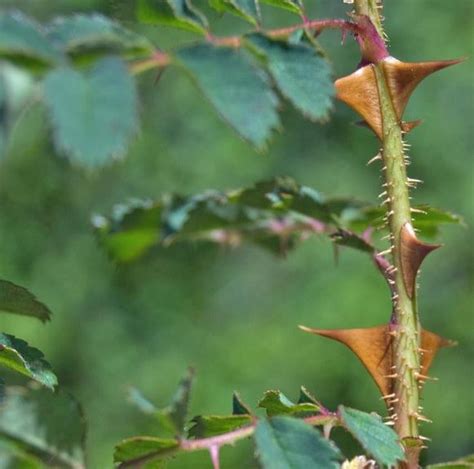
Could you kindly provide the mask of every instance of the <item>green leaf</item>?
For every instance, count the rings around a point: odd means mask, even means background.
[[[398,461],[403,461],[405,456],[397,434],[393,430],[383,423],[380,417],[376,415],[367,413],[346,407],[340,405],[339,410],[340,416],[345,427],[372,457],[381,465],[390,467],[396,466]]]
[[[296,415],[301,417],[316,414],[320,409],[319,405],[313,402],[303,402],[296,404],[289,400],[284,394],[275,390],[265,391],[264,397],[259,401],[258,406],[265,409],[268,416],[282,415],[287,414],[292,415]]]
[[[249,22],[254,25],[258,25],[260,21],[260,10],[258,0],[210,0],[209,2],[212,7],[221,13],[228,12],[237,16]]]
[[[245,37],[252,48],[256,50],[259,55],[263,56],[269,71],[281,93],[305,116],[316,121],[326,120],[332,107],[332,99],[335,94],[331,68],[327,60],[320,56],[315,49],[302,43],[298,44],[291,44],[281,40],[272,39],[259,33],[255,33]]]
[[[375,252],[375,247],[362,237],[352,232],[345,230],[341,229],[331,235],[333,240],[337,245],[349,247],[371,254]]]
[[[135,388],[131,388],[129,391],[129,401],[137,407],[142,413],[150,415],[154,415],[158,410],[156,406],[141,393],[141,391]]]
[[[210,416],[197,416],[192,419],[192,426],[189,430],[188,436],[191,438],[202,438],[214,436],[225,433],[230,432],[248,424],[252,423],[252,419],[250,415],[236,415],[222,416],[212,415]]]
[[[436,464],[427,466],[426,469],[474,469],[474,454],[472,455],[466,456],[457,460],[449,462],[441,463]]]
[[[8,91],[6,82],[4,74],[2,68],[0,68],[0,161],[3,159],[6,153],[8,138],[8,130],[10,117],[10,113],[8,99]]]
[[[203,34],[207,32],[208,24],[206,17],[197,9],[192,5],[191,0],[139,0],[137,14],[138,20],[144,23],[159,25],[165,25],[179,28]]]
[[[251,415],[252,413],[249,407],[241,400],[240,395],[236,392],[233,393],[232,406],[232,411],[233,415]]]
[[[415,208],[425,213],[416,212],[412,214],[414,228],[420,231],[419,232],[420,236],[430,237],[434,237],[438,235],[440,226],[444,224],[455,224],[464,225],[464,221],[462,217],[453,213],[446,211],[427,205],[417,205]]]
[[[297,419],[286,417],[275,417],[269,420],[262,420],[258,423],[255,434],[255,439],[258,457],[264,469],[335,469],[339,467],[340,452],[332,443],[322,437],[320,433],[309,425]]]
[[[120,157],[125,153],[128,141],[137,128],[137,97],[133,81],[124,63],[116,58],[107,57],[98,61],[92,70],[85,75],[69,68],[61,68],[50,73],[45,80],[45,101],[50,111],[54,127],[54,137],[57,148],[64,151],[73,162],[90,168],[100,166]]]
[[[111,53],[122,54],[128,58],[134,58],[149,55],[154,49],[153,45],[144,37],[124,28],[119,24],[106,17],[99,14],[88,15],[78,14],[69,17],[57,18],[49,25],[47,32],[50,40],[75,59],[107,54]]]
[[[49,363],[44,360],[44,355],[38,349],[31,347],[24,341],[8,334],[0,333],[0,364],[8,368],[26,376],[38,382],[51,389],[57,385],[57,379],[55,375],[52,371]]]
[[[25,67],[33,71],[39,71],[62,62],[64,58],[60,51],[48,40],[40,25],[36,23],[31,19],[18,12],[9,12],[7,13],[0,13],[0,57],[17,65]]]
[[[279,126],[277,111],[278,99],[272,90],[264,73],[255,68],[242,50],[233,48],[219,47],[208,44],[199,44],[179,50],[176,54],[178,60],[191,75],[201,90],[213,105],[224,120],[228,122],[240,135],[259,149],[263,149],[273,129]]]
[[[55,467],[79,469],[84,467],[84,451],[85,425],[81,409],[75,400],[65,393],[61,392],[53,394],[44,390],[36,390],[24,388],[8,388],[6,396],[2,404],[2,411],[0,415],[0,453],[13,459],[28,462],[24,466],[20,465],[13,467],[24,468],[48,468]]]
[[[264,3],[268,4],[272,6],[281,8],[300,15],[304,14],[304,8],[302,0],[260,0]]]
[[[122,464],[125,467],[131,467],[135,464],[139,467],[149,468],[154,467],[160,467],[159,465],[153,466],[144,466],[145,463],[159,462],[174,454],[179,448],[179,442],[175,439],[168,439],[143,436],[141,437],[135,437],[124,440],[115,447],[114,458],[114,462]]]
[[[321,405],[317,399],[303,386],[301,386],[300,391],[298,402],[298,404],[310,403],[314,404],[319,408],[321,408]]]
[[[44,304],[37,300],[35,296],[26,289],[9,281],[3,280],[0,279],[0,311],[28,316],[35,317],[44,322],[51,319],[51,312]]]

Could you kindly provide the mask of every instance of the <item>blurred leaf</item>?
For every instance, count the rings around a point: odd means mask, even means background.
[[[0,415],[0,454],[22,461],[25,465],[13,466],[20,468],[64,468],[79,469],[84,468],[84,451],[85,425],[80,407],[70,396],[62,392],[53,394],[47,391],[22,388],[8,388],[6,397],[2,404],[2,411]]]
[[[250,409],[241,399],[238,393],[234,392],[233,394],[232,407],[232,411],[233,415],[251,415],[252,413]]]
[[[124,440],[115,447],[114,458],[114,463],[120,463],[119,467],[131,467],[156,468],[161,467],[160,462],[176,452],[179,448],[179,442],[175,439],[167,439],[142,436],[144,437],[135,437]],[[144,464],[155,462],[158,464],[149,466]]]
[[[99,240],[113,258],[119,261],[131,261],[155,245],[167,246],[174,242],[204,241],[233,246],[246,242],[252,242],[278,255],[284,254],[311,235],[317,233],[332,235],[339,232],[337,241],[348,246],[370,252],[374,249],[369,244],[357,235],[341,228],[347,222],[343,213],[360,210],[368,205],[349,199],[326,199],[314,189],[297,184],[293,179],[281,177],[257,183],[252,188],[224,192],[209,191],[189,197],[166,195],[156,202],[146,201],[133,201],[128,205],[119,205],[110,218],[95,216],[93,221]]]
[[[41,70],[59,63],[64,59],[60,51],[55,48],[53,44],[49,42],[40,25],[36,23],[31,19],[18,12],[0,13],[0,57],[19,66],[22,66],[32,71]]]
[[[258,25],[260,21],[260,11],[258,3],[258,0],[209,0],[210,5],[220,13],[228,12],[237,16],[251,23],[251,24]]]
[[[430,237],[438,236],[440,225],[445,224],[457,224],[464,225],[464,221],[462,217],[453,213],[446,211],[427,205],[417,205],[415,208],[426,213],[420,213],[416,212],[412,214],[414,228],[418,230],[421,236]]]
[[[375,253],[374,252],[374,246],[367,241],[362,237],[352,232],[346,230],[340,229],[331,236],[333,240],[337,245],[349,247],[371,254]]]
[[[143,396],[141,392],[136,389],[132,389],[129,397],[132,403],[144,413],[151,415],[155,418],[166,431],[170,432],[174,435],[179,435],[183,434],[186,421],[192,384],[194,379],[194,371],[190,368],[179,384],[170,404],[164,408],[160,408]]]
[[[304,8],[302,0],[262,0],[262,2],[268,4],[272,6],[278,7],[300,15],[304,13]]]
[[[114,53],[122,54],[128,58],[134,58],[150,54],[154,49],[153,45],[144,37],[124,28],[119,24],[108,18],[99,14],[88,15],[78,14],[68,17],[57,18],[50,24],[47,31],[49,39],[59,47],[74,58],[86,57]]]
[[[465,457],[464,457],[454,461],[436,464],[427,466],[426,469],[474,469],[474,455],[470,455]]]
[[[51,114],[54,127],[55,145],[61,150],[65,151],[68,157],[75,163],[91,168],[104,165],[114,159],[120,158],[126,151],[128,141],[137,128],[137,98],[133,80],[129,75],[125,65],[120,59],[108,57],[98,61],[92,70],[85,75],[69,68],[61,68],[50,73],[45,80],[45,100]]]
[[[363,447],[381,465],[391,467],[396,466],[398,461],[402,461],[405,459],[404,452],[400,443],[398,435],[390,428],[382,422],[381,418],[377,415],[367,413],[346,407],[340,405],[339,410],[340,416],[345,427]]]
[[[242,50],[231,48],[219,47],[208,44],[200,44],[181,49],[176,54],[177,58],[191,75],[201,90],[213,105],[224,120],[228,122],[240,135],[259,149],[263,149],[273,130],[279,126],[279,121],[277,111],[278,99],[272,90],[265,74],[254,67]]]
[[[196,416],[191,420],[192,425],[189,430],[188,436],[191,438],[202,438],[214,436],[225,433],[230,432],[248,424],[252,423],[252,418],[248,415],[236,415],[222,416],[212,415],[210,416]]]
[[[0,161],[3,159],[6,153],[8,135],[9,115],[8,92],[4,75],[2,67],[0,67]]]
[[[208,23],[206,17],[192,5],[191,0],[139,0],[137,14],[138,20],[144,23],[159,25],[165,25],[179,28],[194,32],[202,33],[206,33],[208,27]]]
[[[49,363],[44,360],[44,355],[38,349],[31,347],[24,341],[8,334],[0,333],[0,364],[8,368],[26,376],[38,382],[51,389],[57,385],[57,379],[55,375],[52,371]]]
[[[258,423],[255,434],[255,439],[258,457],[264,469],[335,469],[339,467],[340,452],[332,443],[322,437],[320,433],[309,425],[297,419],[286,417],[275,417],[268,420],[262,420]]]
[[[265,391],[264,397],[258,402],[258,407],[265,409],[268,416],[271,417],[278,415],[288,414],[302,416],[314,415],[319,411],[320,406],[313,402],[304,402],[296,404],[289,400],[284,394],[275,390]]]
[[[35,317],[44,322],[51,319],[51,312],[44,304],[37,300],[35,296],[26,289],[9,281],[3,280],[0,279],[0,311],[28,316]]]
[[[281,40],[272,39],[259,33],[255,33],[245,37],[249,44],[257,51],[259,55],[263,56],[269,71],[281,93],[301,112],[310,119],[319,121],[327,119],[332,106],[332,99],[335,95],[331,68],[327,60],[320,56],[314,48],[303,44],[291,44]]]
[[[298,404],[310,403],[315,404],[320,409],[321,405],[317,399],[303,386],[301,386],[300,391],[298,402]]]

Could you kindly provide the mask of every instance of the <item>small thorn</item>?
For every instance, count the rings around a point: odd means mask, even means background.
[[[408,177],[407,180],[408,182],[418,184],[422,184],[423,182],[423,181],[419,179],[411,178]]]
[[[426,215],[427,213],[426,211],[419,209],[411,207],[410,210],[413,213],[418,213]]]
[[[395,424],[396,423],[392,420],[388,420],[390,421],[386,421],[385,424],[388,426],[394,426]]]
[[[440,378],[434,377],[432,377],[424,375],[418,372],[415,372],[414,375],[416,379],[426,381],[438,381],[439,379]]]
[[[418,438],[423,441],[433,441],[429,438],[424,436],[419,435]]]
[[[390,248],[384,251],[379,252],[378,255],[383,256],[390,254],[392,251],[393,247],[390,247]]]
[[[386,400],[388,399],[391,399],[397,396],[396,395],[395,393],[391,393],[391,394],[381,396],[380,400],[381,399]]]
[[[378,195],[378,198],[381,198],[386,196],[387,195],[387,191],[383,191],[382,193]]]
[[[380,153],[377,154],[377,155],[370,159],[367,163],[367,165],[369,165],[375,162],[375,161],[382,160],[382,157]]]

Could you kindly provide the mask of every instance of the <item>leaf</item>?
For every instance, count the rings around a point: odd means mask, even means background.
[[[307,117],[317,121],[326,120],[332,107],[332,99],[335,94],[331,68],[329,64],[314,48],[304,44],[293,44],[280,40],[272,39],[259,33],[255,33],[245,37],[247,41],[264,59],[268,69],[278,88],[285,97],[301,112]]]
[[[57,379],[55,375],[52,371],[49,363],[44,360],[44,355],[38,349],[31,347],[24,341],[8,334],[0,333],[0,364],[8,368],[26,376],[38,382],[51,389],[57,385]]]
[[[258,25],[260,21],[260,10],[258,0],[210,0],[209,2],[211,6],[219,12],[228,12],[237,16],[249,22],[254,25]]]
[[[35,296],[26,289],[9,281],[3,280],[0,279],[0,311],[27,316],[35,317],[44,322],[50,320],[51,316],[51,312],[44,304],[37,300]]]
[[[417,212],[413,213],[413,227],[419,231],[419,235],[430,238],[435,237],[439,232],[440,225],[445,224],[455,224],[464,225],[465,223],[462,217],[456,214],[437,208],[426,205],[418,205],[414,207],[424,213]]]
[[[474,455],[469,455],[454,461],[436,464],[427,466],[426,469],[474,469]]]
[[[48,38],[60,48],[75,59],[107,54],[112,53],[122,54],[129,59],[147,55],[154,51],[153,45],[144,37],[124,28],[119,24],[101,14],[77,14],[72,16],[55,19],[49,26],[47,30]]]
[[[259,149],[263,149],[273,129],[279,126],[277,111],[278,99],[272,90],[264,73],[258,70],[252,65],[243,51],[224,47],[219,47],[208,44],[199,44],[178,50],[176,54],[177,59],[191,75],[201,90],[213,105],[224,120],[228,122],[240,135]]]
[[[375,252],[374,246],[362,237],[352,232],[342,229],[341,229],[331,235],[333,240],[337,245],[349,247],[371,254]]]
[[[286,414],[304,416],[313,415],[319,411],[320,406],[313,402],[303,402],[296,404],[289,400],[284,394],[275,390],[265,391],[264,397],[259,401],[258,406],[265,409],[269,417],[272,417],[276,415],[282,415]]]
[[[345,427],[363,447],[366,451],[376,459],[379,464],[390,467],[396,466],[398,461],[403,461],[405,456],[397,434],[393,430],[383,423],[379,416],[342,406],[339,406],[339,413]]]
[[[175,439],[168,439],[143,436],[141,437],[135,437],[124,440],[115,447],[114,458],[114,463],[120,463],[119,467],[139,467],[143,464],[166,459],[173,454],[179,449],[179,442]],[[152,466],[146,466],[151,468]]]
[[[191,0],[139,0],[138,5],[137,14],[138,20],[144,23],[158,25],[165,25],[179,28],[203,34],[207,32],[208,24],[206,17],[197,9],[192,5]]]
[[[241,399],[239,394],[235,392],[233,394],[232,407],[232,411],[233,415],[251,415],[252,413],[250,409]]]
[[[339,467],[340,452],[333,444],[323,438],[319,431],[315,430],[309,425],[297,419],[286,417],[275,417],[269,420],[261,420],[256,427],[255,440],[259,459],[264,469],[335,469]]]
[[[61,63],[64,59],[61,53],[47,38],[39,24],[19,12],[0,13],[0,58],[4,59],[15,64],[29,69],[32,71],[41,71],[48,67]]]
[[[6,82],[4,74],[2,68],[0,68],[0,162],[4,157],[6,153],[8,138],[8,132],[10,116],[10,112],[8,98],[8,91]]]
[[[201,438],[210,437],[233,431],[252,422],[252,418],[248,415],[236,415],[222,416],[212,415],[210,416],[196,416],[191,420],[192,425],[190,429],[188,435],[191,438]]]
[[[281,8],[300,15],[304,14],[304,8],[302,0],[260,0],[264,3],[268,4],[272,6]]]
[[[10,456],[14,459],[27,460],[30,465],[13,467],[37,468],[56,467],[76,469],[84,468],[84,452],[85,424],[80,406],[68,394],[61,392],[53,394],[44,390],[36,390],[24,388],[8,388],[0,416],[0,453]]]
[[[298,404],[302,404],[307,403],[315,404],[318,408],[321,408],[321,405],[317,399],[303,386],[301,386],[300,391],[298,402]]]
[[[69,68],[61,68],[50,73],[45,80],[45,100],[50,112],[54,127],[54,138],[57,149],[64,151],[73,162],[90,168],[101,166],[120,157],[125,153],[128,141],[137,128],[137,98],[133,80],[129,75],[125,64],[117,58],[108,57],[98,61],[90,72],[83,74]]]

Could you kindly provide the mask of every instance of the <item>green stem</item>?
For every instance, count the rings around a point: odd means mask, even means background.
[[[376,79],[383,125],[382,148],[383,171],[385,182],[384,187],[387,194],[387,220],[390,232],[392,260],[395,268],[393,306],[394,336],[392,350],[394,371],[393,399],[389,401],[393,407],[394,428],[405,444],[409,468],[418,468],[419,442],[418,420],[419,418],[419,391],[417,375],[420,371],[420,341],[421,329],[417,312],[416,293],[410,298],[403,280],[400,249],[402,229],[406,223],[411,223],[411,212],[401,124],[397,115],[389,89],[382,62],[372,65]],[[376,0],[355,0],[355,9],[357,14],[367,14],[382,38],[383,36],[379,7]],[[409,446],[413,441],[414,447]]]

